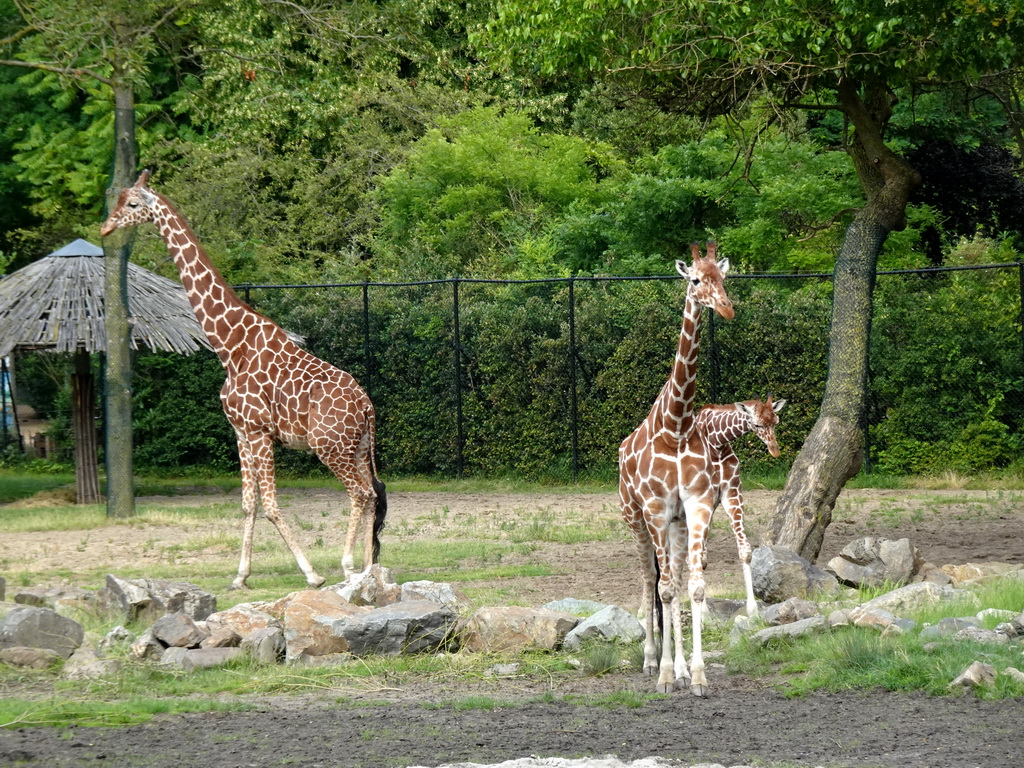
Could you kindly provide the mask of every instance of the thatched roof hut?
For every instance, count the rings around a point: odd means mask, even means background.
[[[73,423],[75,436],[77,499],[80,504],[99,501],[96,433],[93,406],[95,388],[88,354],[107,350],[104,322],[104,261],[102,249],[79,238],[66,246],[0,280],[0,359],[15,350],[43,350],[74,355],[75,371],[72,377]],[[209,345],[189,303],[182,285],[130,263],[127,267],[128,306],[131,317],[131,346],[189,354]]]
[[[0,280],[0,356],[5,356],[16,348],[71,353],[81,349],[87,352],[102,352],[106,350],[103,316],[104,296],[104,262],[102,249],[79,238],[66,246]],[[180,284],[129,262],[128,267],[128,305],[131,318],[131,344],[133,348],[145,347],[188,354],[209,345]]]

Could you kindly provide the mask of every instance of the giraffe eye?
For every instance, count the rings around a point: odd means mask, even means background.
[[[691,282],[694,286],[698,286],[701,282],[699,278],[693,278]]]

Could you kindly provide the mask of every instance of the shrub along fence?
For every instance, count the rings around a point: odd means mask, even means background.
[[[644,417],[670,371],[685,302],[685,282],[676,276],[633,278],[602,277],[517,281],[456,279],[401,284],[243,285],[237,289],[254,306],[290,330],[306,335],[308,350],[353,374],[370,393],[378,413],[378,465],[384,474],[508,475],[565,481],[579,476],[613,478],[618,444]],[[1024,454],[1024,340],[1021,329],[1024,263],[880,273],[876,284],[865,434],[871,468],[893,473],[966,472],[1010,466]],[[746,468],[786,467],[816,420],[824,387],[831,307],[831,275],[730,275],[726,286],[738,312],[729,323],[705,314],[697,401],[723,403],[772,394],[788,399],[777,433],[784,458],[773,461],[753,436],[742,438],[738,447]],[[145,469],[199,467],[230,470],[237,466],[234,437],[221,412],[217,393],[224,378],[215,356],[204,351],[188,358],[166,354],[141,354],[136,365],[135,403],[136,465]],[[309,472],[320,466],[312,456],[281,450],[277,458],[283,471]]]

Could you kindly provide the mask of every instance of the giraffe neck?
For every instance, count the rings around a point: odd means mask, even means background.
[[[699,326],[701,315],[701,307],[696,298],[693,287],[689,285],[684,312],[684,317],[679,337],[677,350],[671,374],[660,394],[655,408],[658,427],[677,439],[685,438],[693,428],[699,345]]]
[[[162,195],[157,195],[161,205],[154,222],[174,261],[196,317],[221,361],[226,365],[232,354],[246,340],[244,330],[263,319],[241,300],[213,264],[185,219]]]
[[[750,430],[750,423],[746,416],[734,405],[727,406],[708,406],[701,410],[697,418],[698,427],[705,438],[706,442],[711,448],[718,449],[729,445],[735,440]]]

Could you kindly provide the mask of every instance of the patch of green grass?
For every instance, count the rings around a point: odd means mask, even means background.
[[[587,698],[585,703],[610,709],[637,709],[652,701],[671,698],[667,695],[651,693],[646,693],[628,690],[620,690],[598,697]]]
[[[242,711],[252,708],[242,703],[230,703],[192,698],[133,698],[129,700],[108,701],[59,697],[42,700],[30,700],[14,698],[0,699],[0,728],[11,728],[37,726],[64,727],[71,726],[119,726],[146,722],[156,715],[217,711]]]
[[[0,503],[7,503],[32,496],[37,493],[54,490],[75,483],[75,476],[73,472],[42,473],[19,469],[0,468]]]

